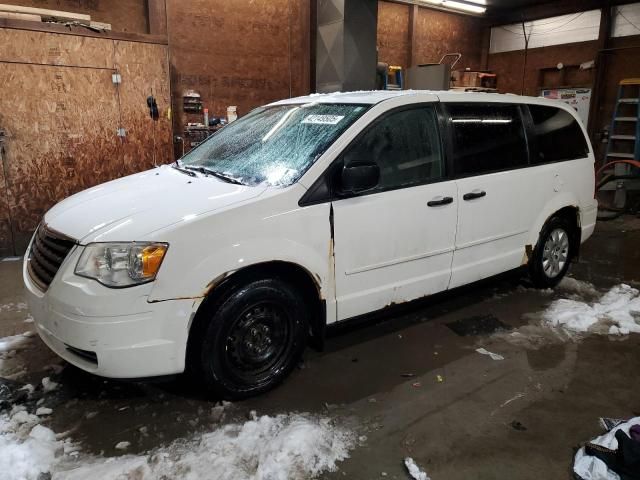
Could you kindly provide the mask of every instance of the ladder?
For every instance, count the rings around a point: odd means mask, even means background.
[[[610,130],[609,142],[607,146],[606,157],[607,162],[623,159],[640,160],[640,78],[622,80],[619,85],[618,93]]]
[[[620,80],[616,102],[610,128],[609,140],[607,145],[605,163],[621,162],[613,164],[613,171],[608,171],[617,180],[615,186],[609,183],[609,187],[602,190],[610,190],[615,188],[616,192],[614,203],[618,208],[624,208],[626,201],[626,192],[630,190],[640,190],[640,170],[630,162],[624,163],[626,161],[640,161],[640,77]]]

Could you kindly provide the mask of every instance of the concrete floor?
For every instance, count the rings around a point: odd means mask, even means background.
[[[401,460],[410,455],[434,480],[571,478],[571,465],[575,447],[601,433],[596,420],[602,416],[624,418],[640,414],[637,380],[640,369],[640,336],[568,338],[540,325],[540,314],[551,301],[572,294],[562,289],[551,292],[532,290],[518,274],[483,282],[376,319],[367,324],[333,330],[323,353],[308,351],[304,363],[279,389],[260,397],[228,407],[224,422],[245,419],[252,409],[262,414],[298,411],[321,413],[341,420],[357,431],[362,443],[340,467],[340,471],[322,477],[366,479],[382,477],[408,479]],[[14,356],[4,360],[3,373],[17,381],[37,384],[47,375],[61,383],[61,387],[46,398],[55,413],[46,425],[58,432],[70,431],[86,453],[117,455],[116,442],[131,441],[130,453],[142,452],[209,427],[211,402],[179,380],[147,384],[116,382],[95,377],[63,364],[36,337]],[[591,282],[601,291],[621,282],[640,286],[640,220],[629,218],[599,224],[595,235],[584,247],[581,259],[569,271],[574,278]],[[23,300],[20,262],[0,262],[0,338],[32,329]],[[461,337],[446,324],[460,320],[473,323],[479,320],[501,321],[513,329],[504,333],[484,334],[472,331]],[[480,345],[506,358],[498,362],[475,351]],[[148,427],[146,436],[139,428]]]

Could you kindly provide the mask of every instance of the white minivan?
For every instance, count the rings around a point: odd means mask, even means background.
[[[526,265],[535,286],[555,287],[595,227],[597,208],[594,192],[594,156],[584,129],[573,110],[562,103],[535,98],[479,93],[388,91],[316,95],[280,101],[255,110],[225,127],[177,162],[90,188],[63,201],[46,213],[29,246],[23,274],[33,316],[42,340],[63,359],[89,372],[112,378],[137,378],[190,372],[218,397],[238,399],[263,392],[280,382],[295,366],[308,342],[321,343],[327,325],[450,289]]]

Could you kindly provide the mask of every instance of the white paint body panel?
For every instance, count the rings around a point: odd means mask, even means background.
[[[325,302],[327,324],[451,288],[519,266],[523,261],[526,245],[535,244],[542,225],[555,211],[570,205],[580,209],[583,242],[592,234],[598,205],[593,200],[593,154],[586,159],[419,186],[302,207],[298,203],[309,188],[362,130],[383,113],[395,107],[417,103],[443,101],[531,103],[556,106],[571,112],[568,107],[547,100],[500,95],[407,91],[403,92],[368,92],[322,95],[287,100],[279,103],[327,102],[370,104],[370,109],[339,137],[294,185],[284,188],[238,186],[212,178],[186,176],[167,166],[104,184],[73,196],[52,208],[43,218],[50,228],[78,240],[46,292],[39,291],[25,270],[24,279],[37,328],[46,343],[62,357],[84,369],[109,377],[140,377],[181,372],[184,368],[189,326],[212,282],[247,266],[277,260],[298,265],[309,273]],[[124,289],[110,289],[93,280],[74,275],[75,266],[85,244],[102,241],[167,241],[169,248],[155,282]],[[82,360],[67,351],[64,344],[97,353],[98,366]],[[460,197],[476,187],[487,191],[487,197],[466,203]],[[429,209],[426,202],[445,195],[455,198],[452,204]],[[331,236],[330,214],[333,208],[334,243]]]

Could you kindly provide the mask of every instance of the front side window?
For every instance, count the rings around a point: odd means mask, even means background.
[[[446,106],[452,133],[454,168],[456,175],[463,176],[474,175],[516,168],[528,165],[528,148],[519,106],[515,105],[501,104],[473,104],[451,103]]]
[[[364,113],[367,107],[362,105],[320,104],[312,103],[275,106],[259,108],[225,127],[182,158],[180,163],[184,168],[201,170],[231,182],[252,186],[262,184],[284,187],[295,183],[308,169],[351,124]]]
[[[536,154],[531,163],[537,164],[582,158],[587,157],[589,152],[588,146],[581,128],[574,116],[565,110],[549,106],[529,105],[529,109],[533,122],[536,139]]]
[[[376,190],[387,190],[427,183],[441,178],[443,173],[441,149],[436,112],[430,105],[390,113],[378,120],[348,148],[344,155],[344,165],[361,162],[374,162],[380,167],[380,180]]]

